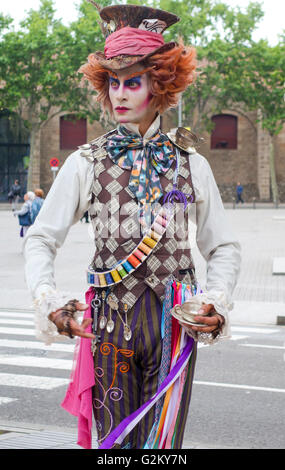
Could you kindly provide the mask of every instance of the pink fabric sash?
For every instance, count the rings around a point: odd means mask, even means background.
[[[61,405],[66,411],[78,417],[78,439],[77,443],[84,448],[88,449],[92,448],[92,416],[93,412],[92,407],[92,388],[95,384],[95,379],[93,357],[91,351],[91,339],[85,338],[80,338],[77,342],[75,349],[73,367],[71,374],[70,381],[65,397]],[[94,295],[93,289],[91,286],[85,295],[86,302],[90,307],[84,312],[84,318],[91,318],[91,301]],[[91,333],[91,325],[85,330]]]
[[[121,55],[132,55],[130,56],[144,55],[152,52],[164,44],[164,39],[162,34],[143,30],[127,26],[113,33],[107,37],[104,50],[105,56],[108,59]]]

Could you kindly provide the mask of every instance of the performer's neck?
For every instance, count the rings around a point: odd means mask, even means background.
[[[150,116],[147,116],[143,121],[139,123],[139,131],[142,137],[144,136],[150,127],[151,125],[154,121],[157,115],[157,113],[155,113]]]
[[[143,137],[146,133],[148,137],[158,130],[160,126],[160,118],[159,114],[157,114],[152,116],[152,119],[148,119],[143,122],[139,123],[123,123],[122,125],[132,132],[133,132]]]

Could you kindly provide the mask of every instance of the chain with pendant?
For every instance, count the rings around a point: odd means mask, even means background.
[[[99,326],[100,330],[106,329],[109,334],[112,333],[115,327],[115,323],[113,319],[113,311],[117,315],[123,324],[123,333],[125,341],[129,341],[132,337],[132,332],[128,322],[127,314],[129,309],[128,304],[124,304],[123,312],[125,317],[124,320],[119,310],[119,305],[117,300],[115,296],[111,293],[107,293],[107,291],[102,290],[99,295],[97,291],[91,303],[93,314],[93,322],[92,331],[96,338],[92,340],[91,349],[93,356],[97,348],[97,343],[101,341],[101,337],[97,331]],[[105,314],[105,304],[107,304],[109,308],[107,317]]]
[[[112,319],[112,311],[116,311],[117,316],[119,317],[124,326],[124,337],[126,341],[130,340],[132,336],[132,333],[130,328],[128,324],[127,317],[128,305],[124,303],[124,309],[125,319],[124,321],[119,311],[119,307],[118,302],[111,292],[108,297],[107,302],[109,306],[109,319],[107,323],[107,329],[108,333],[112,332],[114,328],[114,323]]]

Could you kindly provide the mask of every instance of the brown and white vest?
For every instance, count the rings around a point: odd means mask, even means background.
[[[130,171],[121,168],[111,160],[105,149],[108,133],[81,147],[81,154],[94,162],[94,179],[91,203],[89,214],[94,230],[96,251],[91,266],[95,271],[105,271],[111,268],[128,255],[139,243],[143,236],[138,218],[138,205],[135,197],[128,187]],[[192,204],[188,204],[186,211],[178,203],[175,217],[171,221],[166,232],[146,260],[135,270],[119,283],[111,287],[112,291],[119,301],[119,309],[123,310],[123,304],[127,304],[128,308],[132,307],[148,286],[152,289],[163,302],[165,286],[170,276],[187,284],[195,284],[195,272],[188,237],[188,216]],[[195,196],[193,187],[188,153],[180,150],[180,161],[177,185],[179,190],[192,196],[195,202]],[[175,168],[175,161],[165,175],[159,176],[164,195],[173,189],[173,179]]]

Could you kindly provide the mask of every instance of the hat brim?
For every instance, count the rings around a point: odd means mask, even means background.
[[[105,57],[104,53],[99,51],[94,53],[94,55],[100,64],[105,68],[109,70],[115,71],[122,70],[131,66],[135,64],[139,63],[156,54],[160,54],[172,49],[177,45],[176,42],[170,42],[161,46],[150,53],[140,56],[122,55],[108,59]]]

